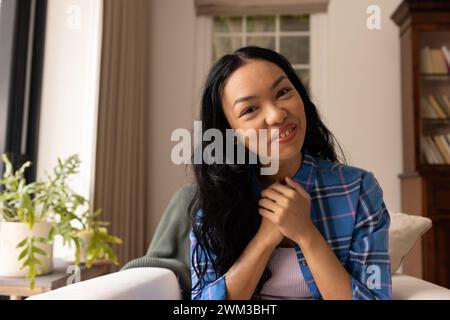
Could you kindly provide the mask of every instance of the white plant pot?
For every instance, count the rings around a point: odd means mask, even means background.
[[[48,238],[47,237],[52,225],[47,222],[39,222],[35,223],[32,230],[29,229],[28,224],[16,222],[0,222],[0,276],[9,277],[24,277],[28,271],[28,267],[21,269],[24,259],[20,261],[17,259],[24,248],[17,248],[17,245],[27,237],[31,236]],[[35,242],[35,245],[48,253],[48,256],[36,255],[36,258],[42,261],[44,268],[40,264],[38,268],[42,273],[42,275],[50,273],[53,271],[53,244],[45,244]]]

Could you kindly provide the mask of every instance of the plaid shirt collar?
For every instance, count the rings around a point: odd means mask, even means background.
[[[293,179],[299,183],[300,183],[307,193],[310,194],[316,177],[317,165],[318,160],[307,148],[303,148],[301,152],[302,152],[302,161],[301,165],[294,176]],[[263,190],[261,184],[257,178],[257,174],[253,171],[252,177],[253,191],[258,200],[260,198],[260,194]]]

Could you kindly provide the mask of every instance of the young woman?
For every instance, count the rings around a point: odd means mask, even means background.
[[[273,51],[257,47],[245,47],[221,58],[211,69],[204,88],[201,109],[202,130],[217,129],[225,135],[225,129],[259,130],[279,129],[278,141],[279,145],[279,170],[275,175],[265,176],[260,174],[261,162],[254,164],[194,164],[197,192],[190,206],[192,222],[191,245],[192,299],[389,299],[391,295],[390,259],[388,253],[388,230],[390,218],[384,203],[382,190],[372,172],[344,164],[337,160],[334,137],[322,122],[315,106],[310,100],[306,90],[286,58]]]

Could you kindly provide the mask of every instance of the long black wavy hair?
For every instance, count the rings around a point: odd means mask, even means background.
[[[197,240],[191,256],[191,262],[199,280],[192,290],[198,290],[204,288],[207,265],[211,265],[219,276],[225,274],[235,262],[256,233],[261,223],[261,217],[258,211],[258,200],[252,190],[252,171],[259,168],[260,164],[227,164],[223,160],[224,164],[194,164],[193,168],[195,180],[196,191],[188,210],[192,221],[193,232]],[[220,130],[225,138],[225,129],[231,129],[222,108],[222,96],[225,83],[232,73],[252,59],[261,59],[275,64],[281,68],[299,93],[304,103],[307,126],[303,148],[307,148],[312,154],[322,159],[327,159],[333,162],[346,162],[343,152],[335,138],[323,123],[315,106],[311,101],[304,86],[287,59],[275,51],[253,46],[237,49],[234,53],[223,56],[211,69],[203,89],[200,114],[203,134],[206,130],[214,128]],[[267,266],[251,299],[261,298],[259,294],[264,284],[272,276]],[[340,161],[337,156],[335,149],[337,143],[344,160]],[[210,142],[203,141],[202,146],[203,150]],[[203,215],[199,219],[198,212],[201,208]],[[225,143],[224,148],[222,155],[225,155]],[[203,257],[204,264],[200,263]]]

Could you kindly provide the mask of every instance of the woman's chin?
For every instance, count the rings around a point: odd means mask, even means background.
[[[300,149],[293,149],[291,150],[283,150],[283,152],[280,152],[278,156],[274,155],[273,157],[271,156],[269,156],[271,160],[286,161],[291,160],[294,158],[299,157],[297,156],[301,153]]]
[[[279,153],[279,157],[278,157],[280,161],[287,160],[297,157],[300,154],[301,150],[301,146],[296,145],[293,145],[289,146],[280,146]]]

